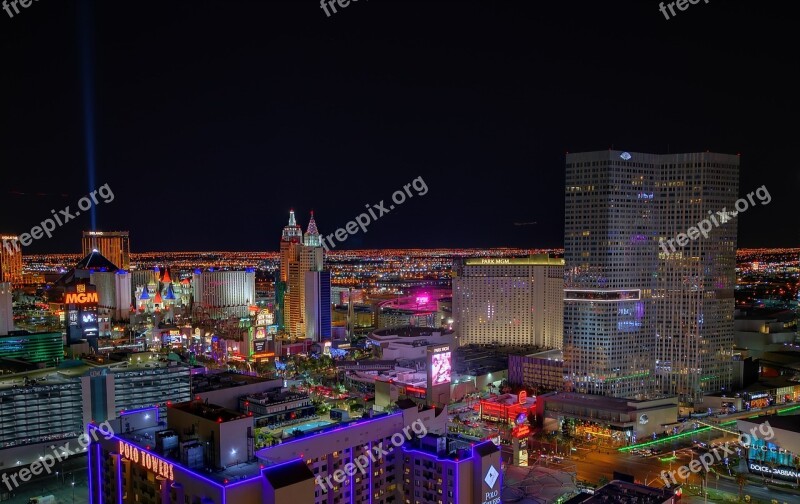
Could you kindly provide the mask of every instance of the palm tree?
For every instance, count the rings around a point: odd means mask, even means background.
[[[699,476],[701,480],[700,483],[701,491],[701,495],[704,495],[707,491],[706,487],[707,475],[708,471],[703,467],[702,467],[699,472]]]
[[[743,489],[747,482],[747,479],[743,473],[737,471],[736,476],[736,484],[738,485],[739,489],[739,500],[741,501],[743,497]]]

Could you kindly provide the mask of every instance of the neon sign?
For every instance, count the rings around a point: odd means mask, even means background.
[[[519,439],[528,437],[531,432],[529,425],[524,424],[512,429],[512,436]]]
[[[65,296],[65,304],[79,304],[98,303],[98,296],[97,292],[91,292],[87,293],[67,293]]]
[[[750,471],[753,471],[762,473],[771,474],[781,479],[786,479],[793,482],[796,478],[800,477],[800,473],[797,472],[788,468],[778,467],[773,470],[769,466],[757,464],[750,461],[749,466]]]
[[[174,480],[174,475],[173,471],[174,465],[132,444],[119,440],[119,452],[124,458],[157,475],[169,480]]]

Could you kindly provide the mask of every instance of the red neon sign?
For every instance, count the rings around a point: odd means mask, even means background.
[[[524,438],[530,435],[531,431],[529,425],[524,424],[517,427],[512,430],[512,436],[516,438]]]

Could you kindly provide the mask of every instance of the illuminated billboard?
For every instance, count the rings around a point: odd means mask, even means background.
[[[433,386],[451,382],[451,351],[446,351],[448,352],[434,353],[431,357],[431,381]]]

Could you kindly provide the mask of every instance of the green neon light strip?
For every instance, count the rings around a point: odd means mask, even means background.
[[[704,432],[712,429],[712,427],[704,427],[702,428],[678,434],[659,439],[625,447],[619,448],[618,451],[624,452],[641,447],[645,447],[669,441]],[[736,420],[723,423],[717,427],[722,427],[736,423]]]
[[[645,447],[683,437],[704,432],[713,428],[711,427],[705,427],[703,428],[662,438],[652,441],[624,447],[617,449],[621,452],[626,452],[638,448]],[[796,405],[782,410],[778,410],[778,415],[792,410],[800,409],[800,405]],[[723,427],[735,424],[736,420],[721,423],[716,427]],[[747,418],[757,418],[761,415],[755,415]]]

